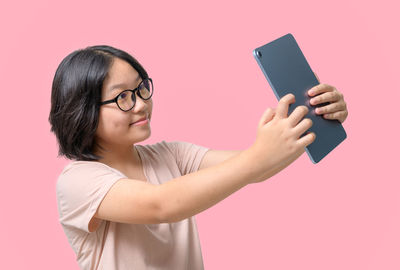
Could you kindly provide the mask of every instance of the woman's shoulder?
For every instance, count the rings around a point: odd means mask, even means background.
[[[95,168],[99,169],[99,168],[103,169],[107,167],[109,167],[105,164],[97,161],[83,161],[79,160],[77,161],[72,161],[66,165],[63,169],[61,173],[61,175],[68,173],[74,170],[80,170],[88,168]]]
[[[95,161],[72,161],[64,167],[57,180],[57,188],[65,188],[65,186],[70,186],[74,184],[82,185],[84,183],[88,183],[97,181],[101,179],[108,178],[112,178],[123,177],[123,175],[117,170],[103,163]]]
[[[96,161],[72,161],[64,167],[60,174],[60,177],[67,176],[73,174],[81,174],[90,173],[95,171],[114,172],[118,173],[118,171],[107,165],[103,163]]]

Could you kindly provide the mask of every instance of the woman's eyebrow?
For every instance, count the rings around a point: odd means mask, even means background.
[[[112,90],[118,89],[116,88],[121,88],[125,86],[125,83],[121,83],[111,86],[109,91],[110,93],[114,91]]]
[[[118,88],[126,88],[126,84],[124,83],[119,83],[114,85],[112,86],[111,86],[109,91],[110,93],[114,91],[113,90],[117,89]],[[137,83],[140,79],[140,76],[139,75],[136,79]]]

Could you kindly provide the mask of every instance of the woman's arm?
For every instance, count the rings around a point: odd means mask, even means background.
[[[99,224],[99,219],[109,220],[114,222],[144,224],[167,223],[176,222],[196,214],[210,207],[251,182],[259,177],[257,173],[253,170],[251,165],[252,161],[251,157],[244,152],[226,159],[218,164],[202,170],[173,179],[161,185],[156,185],[139,180],[131,179],[120,179],[113,185],[101,203],[94,217],[91,222],[90,231],[93,231]]]
[[[247,149],[215,165],[168,181],[160,185],[154,185],[143,181],[130,179],[120,179],[112,186],[101,203],[95,215],[94,224],[100,219],[108,220],[116,222],[145,224],[154,223],[170,223],[179,221],[197,214],[221,201],[247,184],[259,182],[269,178],[285,168],[300,156],[305,151],[305,147],[315,141],[315,135],[311,133],[299,138],[303,133],[311,127],[312,123],[310,119],[303,119],[309,110],[304,106],[298,106],[288,117],[288,106],[296,101],[294,95],[290,94],[280,99],[276,109],[268,108],[260,119],[255,142]]]
[[[242,152],[244,150],[216,150],[212,149],[208,151],[207,151],[202,160],[200,164],[199,169],[200,170],[213,166],[214,166]]]

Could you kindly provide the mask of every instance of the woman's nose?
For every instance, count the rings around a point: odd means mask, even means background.
[[[149,100],[143,100],[141,97],[140,98],[136,92],[136,100],[135,104],[133,108],[133,110],[136,114],[136,112],[141,112],[139,111],[145,110],[147,109]]]

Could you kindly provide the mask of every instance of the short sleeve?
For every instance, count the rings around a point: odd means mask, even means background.
[[[176,162],[182,175],[185,175],[190,173],[195,172],[199,169],[201,162],[205,154],[210,148],[183,141],[173,141],[171,142],[166,142],[176,160]]]
[[[79,229],[89,233],[89,223],[96,212],[101,202],[114,183],[125,177],[106,165],[98,162],[77,162],[68,165],[63,171],[59,177],[56,186],[57,199],[59,215],[61,224],[66,227]]]

